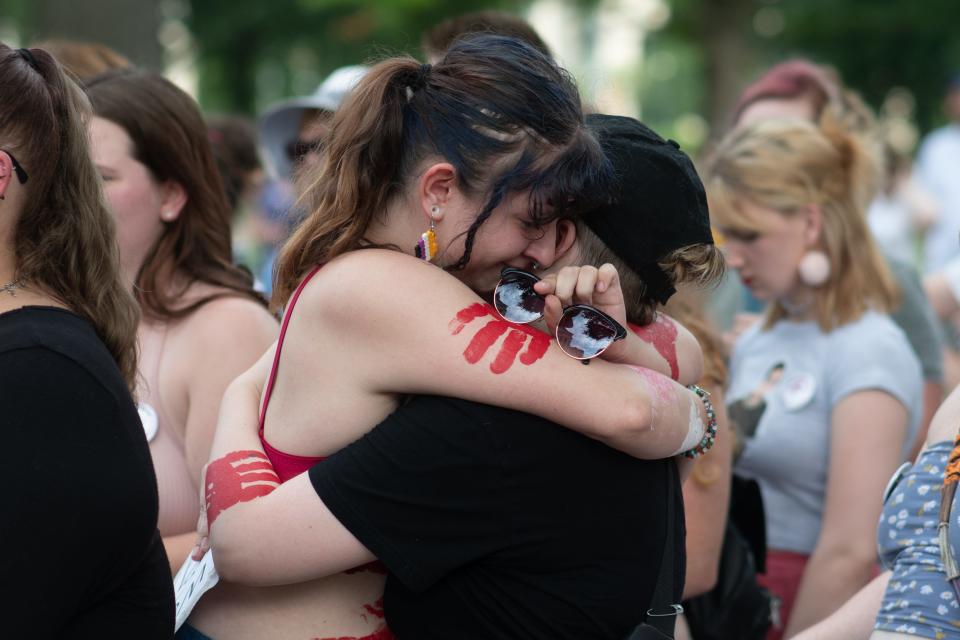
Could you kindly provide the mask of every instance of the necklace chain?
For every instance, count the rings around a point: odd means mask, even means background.
[[[0,286],[0,290],[1,290],[7,293],[12,297],[16,297],[16,290],[19,289],[25,288],[23,279],[20,279],[8,282]]]

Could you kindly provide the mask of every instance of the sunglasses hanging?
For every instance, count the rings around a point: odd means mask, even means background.
[[[557,325],[555,335],[558,345],[565,354],[586,364],[592,359],[600,355],[615,342],[626,338],[626,329],[611,316],[589,305],[576,304],[565,308]],[[508,267],[501,271],[501,280],[494,293],[494,305],[497,311],[505,320],[519,324],[527,324],[543,318],[546,299],[534,290],[534,285],[540,280],[539,276],[517,269]]]

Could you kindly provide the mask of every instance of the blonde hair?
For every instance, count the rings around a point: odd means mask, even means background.
[[[741,207],[744,200],[791,217],[810,204],[820,208],[823,220],[819,248],[827,254],[831,265],[831,273],[826,283],[815,290],[816,317],[821,329],[827,331],[857,319],[870,308],[887,313],[897,304],[897,289],[868,229],[863,209],[863,185],[872,179],[875,171],[870,152],[859,137],[848,132],[830,109],[821,114],[819,126],[800,120],[771,120],[734,130],[718,146],[707,170],[708,201],[715,225],[749,232],[763,229]],[[786,316],[786,309],[776,301],[768,307],[766,323],[767,328]]]
[[[624,298],[628,322],[645,327],[653,321],[658,307],[658,302],[648,296],[647,287],[641,277],[606,245],[588,225],[576,220],[578,263],[599,266],[608,262],[617,269]],[[692,244],[669,252],[658,262],[658,266],[663,270],[672,286],[689,285],[695,287],[711,286],[719,282],[725,270],[725,262],[721,250],[713,244]]]

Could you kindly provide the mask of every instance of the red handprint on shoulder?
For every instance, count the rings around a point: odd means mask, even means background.
[[[679,370],[676,346],[678,330],[674,323],[668,318],[662,314],[657,314],[656,319],[646,326],[630,325],[635,334],[644,341],[652,345],[670,366],[671,378],[676,381],[679,377]]]
[[[506,336],[490,367],[491,373],[501,374],[509,370],[518,355],[521,363],[528,366],[543,357],[550,344],[551,339],[548,334],[528,326],[511,323],[501,318],[492,305],[484,303],[476,303],[458,312],[449,325],[452,336],[459,334],[466,325],[479,318],[491,317],[492,319],[479,329],[463,353],[464,357],[469,364],[477,364],[502,335]],[[519,353],[524,344],[528,345],[523,353]]]
[[[231,452],[209,463],[205,473],[205,496],[208,525],[212,525],[221,512],[240,502],[246,502],[268,494],[278,487],[280,482],[268,458],[261,452],[253,450]]]

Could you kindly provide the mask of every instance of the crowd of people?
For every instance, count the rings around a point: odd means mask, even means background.
[[[13,579],[2,609],[10,637],[299,638],[354,640],[453,638],[816,640],[960,639],[960,511],[952,512],[960,471],[960,359],[955,345],[960,307],[960,198],[950,168],[960,155],[956,123],[929,135],[914,169],[885,143],[873,111],[828,67],[797,59],[777,64],[743,90],[729,125],[697,160],[635,118],[595,112],[531,26],[507,13],[481,12],[448,20],[424,36],[424,61],[402,56],[336,70],[312,94],[273,105],[255,123],[236,117],[205,117],[197,103],[173,83],[101,45],[51,40],[18,50],[0,43],[0,374],[7,445],[0,470],[11,494],[0,527],[9,549],[0,571]],[[177,571],[209,578],[195,593],[173,583]],[[960,122],[960,80],[949,85],[947,115]]]

